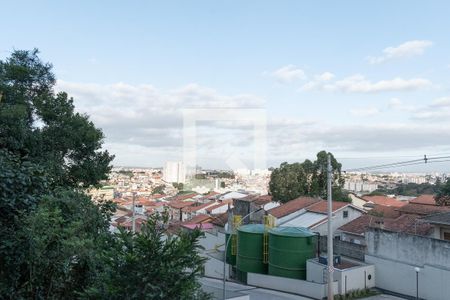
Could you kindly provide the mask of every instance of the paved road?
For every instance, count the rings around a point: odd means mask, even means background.
[[[250,296],[250,300],[310,300],[310,298],[300,296],[276,291],[248,286],[231,282],[227,282],[226,286],[227,288],[227,296],[229,293],[231,298],[231,294],[236,292]],[[201,283],[205,291],[214,293],[216,299],[221,299],[222,287],[223,282],[219,280],[208,278],[201,278]]]

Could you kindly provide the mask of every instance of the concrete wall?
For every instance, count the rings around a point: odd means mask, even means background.
[[[422,265],[427,264],[447,267],[450,268],[450,242],[446,241],[402,233],[391,232],[379,229],[372,228],[366,232],[367,254],[374,256],[380,257],[402,262],[413,265]]]
[[[222,279],[223,279],[223,260],[218,259],[218,258],[211,255],[201,254],[205,257],[209,259],[205,262],[204,269],[204,276],[213,278]],[[230,265],[226,264],[225,273],[226,271],[226,278],[229,278],[229,266]]]
[[[345,294],[352,290],[358,290],[375,287],[375,267],[372,265],[362,264],[351,268],[340,270],[335,268],[333,275],[334,280],[338,282],[338,290],[339,294]],[[318,283],[325,283],[327,279],[325,278],[326,274],[326,266],[313,259],[307,260],[307,280]]]
[[[224,250],[225,236],[223,233],[219,232],[213,233],[209,232],[205,232],[205,237],[201,238],[199,241],[201,246],[205,248],[206,251],[216,249],[222,251]]]
[[[247,278],[247,283],[248,285],[292,293],[310,297],[314,299],[322,299],[326,297],[327,291],[327,284],[323,284],[300,280],[282,277],[260,274],[252,273],[248,273]],[[338,290],[337,282],[334,282],[334,293],[337,294]]]
[[[333,239],[333,251],[335,255],[340,255],[355,259],[360,261],[364,261],[364,257],[366,250],[366,245],[360,245],[353,243],[336,239]],[[320,248],[321,252],[327,252],[327,236],[320,236]]]
[[[339,229],[337,232],[339,233],[342,241],[349,242],[361,245],[365,245],[365,237],[364,235],[360,235],[352,234],[344,232],[340,232]]]
[[[416,267],[420,267],[419,278],[419,297],[428,300],[445,300],[449,299],[450,291],[450,242],[401,233],[395,233],[377,229],[371,229],[366,235],[366,239],[368,252],[365,258],[366,262],[375,265],[376,277],[376,286],[383,289],[414,297],[416,296]]]
[[[425,265],[423,272],[419,273],[420,276],[419,280],[424,283],[422,284],[419,283],[419,295],[423,295],[423,298],[432,300],[437,299],[448,299],[450,296],[450,270],[446,270],[435,266]]]

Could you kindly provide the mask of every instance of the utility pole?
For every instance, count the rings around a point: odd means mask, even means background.
[[[334,300],[333,281],[333,274],[334,270],[333,257],[333,244],[332,221],[332,174],[331,157],[328,153],[327,162],[327,191],[328,217],[328,221],[327,245],[327,249],[328,257],[327,261],[328,281],[328,295],[327,300]]]
[[[132,205],[132,232],[135,233],[135,204],[136,192],[133,192]]]

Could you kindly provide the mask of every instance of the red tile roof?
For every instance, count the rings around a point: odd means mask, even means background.
[[[204,214],[199,214],[191,219],[183,222],[182,224],[196,224],[205,223],[209,222],[212,218],[211,216]]]
[[[431,225],[427,223],[422,220],[416,215],[403,215],[398,218],[393,220],[393,219],[384,220],[384,229],[385,229],[397,232],[402,232],[411,234],[422,235],[427,235],[431,233],[432,227]]]
[[[211,206],[207,208],[206,207],[206,211],[209,213],[212,213],[214,209],[216,209],[225,205],[232,204],[232,199],[228,199],[230,200],[225,200],[215,205]]]
[[[225,213],[213,215],[213,219],[212,219],[211,223],[218,226],[222,226],[223,227],[228,221],[228,212],[225,212]]]
[[[371,215],[366,214],[359,217],[349,222],[338,228],[341,231],[357,235],[362,235],[366,232],[367,228],[371,226],[373,224],[377,224],[381,222],[382,218]]]
[[[211,206],[214,204],[214,201],[211,201],[206,203],[198,205],[193,205],[185,207],[181,210],[184,212],[192,212],[197,211],[206,207]]]
[[[326,214],[328,210],[328,205],[327,201],[321,201],[307,207],[306,210],[311,211],[309,212],[321,213]],[[333,212],[346,206],[350,205],[350,203],[349,202],[345,202],[333,201],[332,204],[332,208]]]
[[[450,207],[446,206],[434,206],[427,204],[420,204],[410,203],[397,209],[397,211],[401,212],[403,214],[408,214],[427,215],[450,211]]]
[[[419,204],[430,205],[434,205],[435,207],[436,203],[434,197],[434,195],[426,194],[422,195],[421,195],[414,199],[410,200],[410,203]]]
[[[177,195],[171,198],[170,200],[173,201],[181,201],[189,199],[194,197],[199,194],[195,193],[188,193],[190,194],[185,194]]]
[[[264,205],[272,201],[272,196],[270,195],[249,195],[243,198],[235,199],[237,201],[243,201],[252,202],[256,204],[257,205]]]
[[[195,202],[193,201],[171,201],[169,204],[169,206],[176,209],[180,209],[195,204]]]
[[[375,204],[383,205],[385,206],[389,206],[400,207],[406,204],[407,204],[407,202],[396,200],[398,199],[388,197],[386,196],[363,196],[362,199],[368,201],[372,202]]]
[[[370,215],[366,214],[368,215],[363,215],[340,227],[339,226],[339,230],[345,232],[352,234],[358,235],[362,235],[366,232],[369,227],[383,228],[383,229],[392,231],[397,232],[402,232],[411,234],[422,235],[429,235],[432,229],[431,225],[427,223],[422,220],[416,215],[403,215],[399,217],[394,219],[389,219]]]
[[[305,208],[311,205],[320,201],[321,201],[321,199],[308,197],[300,197],[298,198],[290,201],[272,209],[268,210],[268,213],[277,218],[280,218],[288,215],[297,211]]]
[[[396,218],[400,216],[400,212],[398,211],[396,207],[391,206],[387,206],[375,204],[372,210],[370,210],[369,214],[381,217],[388,218]]]

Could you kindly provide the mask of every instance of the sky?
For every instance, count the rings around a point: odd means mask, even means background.
[[[39,49],[41,58],[52,63],[58,80],[56,90],[68,92],[73,98],[77,110],[88,115],[105,133],[105,148],[115,155],[114,166],[163,166],[165,161],[182,160],[186,149],[186,111],[197,112],[209,117],[196,123],[195,151],[197,163],[206,168],[222,168],[255,167],[255,149],[264,148],[266,166],[276,166],[284,161],[293,162],[312,158],[323,149],[332,152],[346,169],[419,158],[426,154],[430,157],[450,155],[450,21],[448,17],[449,1],[173,1],[10,1],[2,3],[0,42],[0,58],[5,59],[15,49]],[[395,169],[391,171],[450,171],[450,162]],[[254,133],[254,110],[265,125],[264,133]],[[217,120],[219,115],[230,116],[230,120]],[[265,142],[261,144],[255,134],[262,134]],[[237,115],[247,115],[247,119],[237,119]]]

